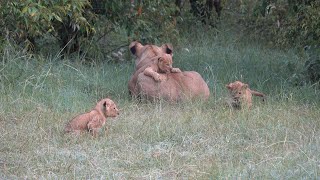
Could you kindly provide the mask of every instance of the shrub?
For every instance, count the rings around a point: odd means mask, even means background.
[[[307,59],[305,63],[304,72],[305,70],[304,74],[306,75],[307,79],[311,81],[312,83],[316,83],[320,81],[320,47],[318,46],[308,46],[307,48],[306,46]]]
[[[167,41],[172,43],[177,42],[178,34],[176,27],[176,14],[177,8],[174,3],[168,0],[147,1],[109,0],[92,0],[76,1],[66,0],[60,1],[46,0],[42,1],[30,0],[16,0],[12,1],[0,1],[0,47],[3,45],[2,41],[8,39],[26,50],[34,52],[40,49],[36,47],[53,39],[59,44],[64,54],[69,54],[73,52],[85,52],[86,57],[95,59],[97,54],[105,60],[105,55],[117,50],[121,47],[126,46],[131,40],[139,40],[145,43],[157,43]]]
[[[36,37],[41,37],[46,34],[49,33],[60,38],[63,38],[65,32],[65,28],[74,32],[80,29],[88,33],[94,30],[93,28],[85,17],[85,8],[90,6],[89,1],[86,0],[82,1],[74,1],[68,0],[60,1],[46,0],[42,1],[30,0],[15,0],[13,1],[1,1],[0,9],[1,13],[0,16],[1,20],[0,25],[1,25],[0,30],[2,37],[7,36],[12,40],[18,44],[22,44],[29,49],[34,49]]]
[[[244,4],[248,16],[243,16],[242,22],[246,25],[248,32],[255,32],[256,37],[267,40],[271,44],[282,48],[293,47],[303,47],[307,45],[314,45],[319,44],[320,36],[320,1],[316,1],[312,0],[308,1],[279,0],[264,0],[262,1],[256,1],[249,4]]]

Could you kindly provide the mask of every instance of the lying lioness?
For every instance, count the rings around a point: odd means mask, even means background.
[[[231,104],[233,108],[240,109],[243,105],[247,107],[247,108],[251,108],[252,106],[252,95],[263,97],[263,102],[265,95],[264,94],[250,89],[248,84],[243,83],[239,81],[234,81],[236,82],[231,83],[225,86],[229,89],[229,92],[231,96]]]
[[[143,45],[137,41],[133,41],[135,42],[130,43],[129,48],[132,53],[132,54],[136,56],[135,65],[135,69],[133,74],[130,79],[128,84],[129,94],[134,97],[136,97],[138,93],[137,90],[137,79],[139,74],[143,72],[147,68],[158,64],[158,59],[159,57],[163,57],[166,59],[171,59],[172,62],[173,51],[172,46],[169,44],[164,44],[160,47],[153,45],[147,44],[149,45]]]
[[[130,95],[134,97],[138,97],[145,98],[149,100],[158,99],[163,99],[171,101],[177,101],[197,98],[208,99],[210,92],[208,86],[199,73],[193,71],[181,72],[174,70],[170,71],[176,73],[165,73],[167,74],[159,73],[156,74],[145,69],[151,66],[158,65],[156,64],[160,61],[156,61],[158,57],[172,57],[172,53],[173,53],[171,45],[165,44],[160,47],[153,45],[143,45],[136,41],[135,41],[130,44],[129,48],[132,54],[136,56],[135,65],[135,70],[129,81],[128,86]],[[155,81],[156,79],[160,79],[160,81]],[[155,78],[153,77],[158,76]]]
[[[180,73],[174,73],[160,74],[160,76],[166,76],[160,78],[166,80],[157,82],[156,82],[151,78],[142,73],[139,74],[137,80],[137,90],[139,97],[152,101],[160,99],[166,100],[170,102],[178,102],[188,100],[192,100],[199,99],[206,100],[210,97],[210,92],[208,87],[206,83],[202,78],[200,74],[194,71],[187,71]]]
[[[97,135],[99,130],[106,122],[106,118],[109,117],[115,117],[119,115],[119,111],[117,108],[116,104],[110,99],[106,98],[99,101],[96,105],[94,109],[87,113],[82,114],[77,116],[68,123],[65,127],[65,132],[67,133],[71,132],[72,133],[79,134],[83,131],[89,131],[95,138]]]

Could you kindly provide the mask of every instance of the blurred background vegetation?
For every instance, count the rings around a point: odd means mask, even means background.
[[[179,43],[193,31],[200,29],[204,32],[211,30],[218,33],[230,28],[239,31],[238,37],[243,41],[259,41],[272,48],[285,50],[292,49],[305,58],[303,72],[295,72],[299,78],[302,74],[305,79],[313,83],[320,82],[320,55],[319,51],[320,37],[320,1],[316,0],[184,0],[156,0],[152,1],[134,0],[84,0],[80,1],[62,0],[13,0],[13,1],[0,1],[0,51],[8,43],[30,54],[43,55],[57,54],[61,58],[75,54],[81,57],[85,57],[86,61],[103,60],[107,61],[117,59],[124,62],[126,58],[121,57],[129,42],[136,40],[146,43],[154,43],[158,44],[168,42],[179,48]]]

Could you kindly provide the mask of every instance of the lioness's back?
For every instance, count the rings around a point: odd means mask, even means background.
[[[138,85],[139,90],[142,96],[147,96],[147,99],[151,99],[161,97],[167,100],[174,101],[197,98],[201,98],[205,100],[209,99],[210,92],[208,87],[206,83],[202,78],[200,74],[194,71],[186,71],[181,73],[171,73],[167,74],[167,81],[160,82],[156,82],[151,78],[143,74],[139,74],[138,79]]]

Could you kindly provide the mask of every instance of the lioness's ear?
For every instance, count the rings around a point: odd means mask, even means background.
[[[165,45],[164,43],[161,47],[166,54],[171,54],[172,56],[173,50],[173,46],[171,44],[167,43]]]
[[[139,50],[143,47],[142,44],[137,41],[134,41],[130,43],[129,48],[132,54],[135,55],[139,52]]]

